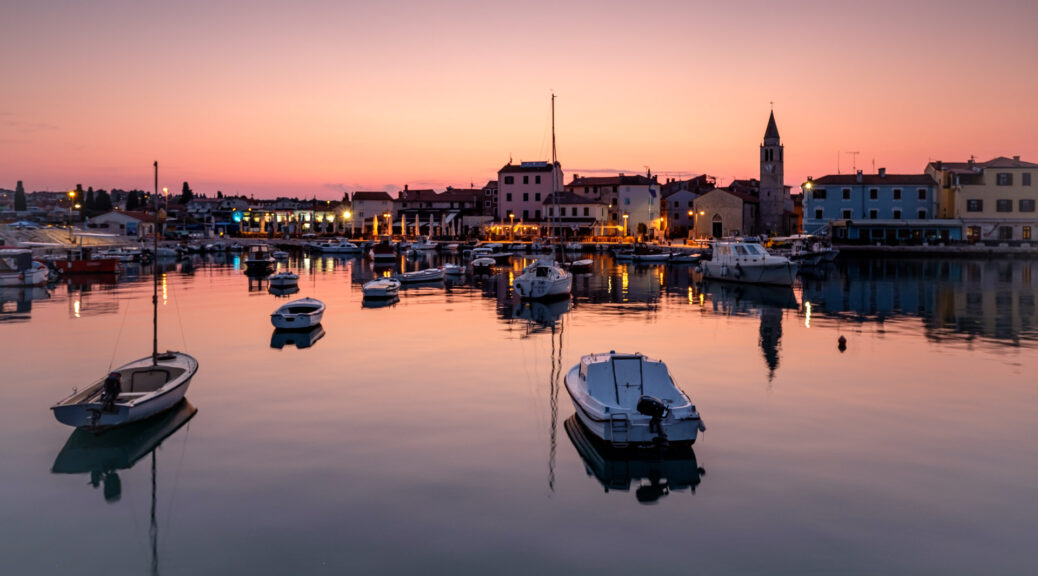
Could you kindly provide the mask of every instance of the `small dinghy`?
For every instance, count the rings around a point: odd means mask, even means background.
[[[443,271],[445,275],[456,276],[461,276],[464,272],[464,267],[454,264],[448,263],[443,265]]]
[[[615,447],[673,444],[694,444],[699,431],[704,431],[705,427],[694,404],[674,383],[664,363],[640,354],[619,354],[611,350],[609,353],[585,355],[566,375],[565,383],[581,422],[597,437]]]
[[[591,273],[594,261],[591,259],[579,259],[581,260],[576,260],[570,263],[569,268],[570,272],[577,274],[584,274]]]
[[[271,321],[274,327],[279,329],[298,330],[309,329],[321,323],[325,308],[325,304],[319,300],[310,297],[294,300],[278,308],[271,316]]]
[[[269,286],[272,288],[286,288],[292,286],[297,286],[299,277],[297,274],[290,272],[284,271],[271,275],[269,278]]]
[[[403,283],[435,282],[443,280],[445,271],[441,268],[429,268],[412,272],[405,272],[397,275],[397,279]]]
[[[386,299],[393,298],[397,296],[401,286],[401,282],[394,278],[379,278],[365,283],[362,287],[363,296],[367,299]]]
[[[489,273],[497,263],[493,258],[487,257],[479,257],[472,260],[471,265],[474,273]]]

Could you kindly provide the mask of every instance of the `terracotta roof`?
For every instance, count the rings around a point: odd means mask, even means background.
[[[358,191],[353,193],[352,200],[355,201],[392,201],[393,199],[387,192],[381,191]]]
[[[940,170],[961,173],[971,173],[975,172],[974,168],[978,169],[993,168],[1033,168],[1038,169],[1038,164],[1033,163],[1020,160],[1017,158],[1009,158],[1001,156],[985,162],[930,162],[929,165],[935,168],[940,164]]]
[[[552,168],[551,163],[547,161],[542,162],[524,162],[518,165],[509,163],[502,167],[498,172],[499,173],[544,172],[551,172]]]
[[[858,182],[856,174],[843,174],[839,175],[828,175],[812,180],[814,186],[820,186],[837,185],[841,186],[864,185],[890,185],[931,186],[936,185],[936,181],[928,174],[889,174],[882,176],[875,174],[862,174],[862,181]]]
[[[582,186],[600,186],[623,185],[649,185],[657,183],[656,178],[638,175],[619,174],[615,176],[599,177],[575,177],[567,187]]]
[[[580,195],[572,192],[561,191],[548,194],[543,203],[545,205],[554,205],[556,202],[555,197],[558,196],[558,205],[604,205],[603,202]]]
[[[115,211],[114,212],[128,216],[134,218],[143,222],[155,222],[154,214],[150,213],[141,212],[135,211],[124,211]]]

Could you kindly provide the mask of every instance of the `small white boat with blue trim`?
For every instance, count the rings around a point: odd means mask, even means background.
[[[706,429],[695,406],[686,394],[676,386],[664,362],[639,354],[624,354],[611,352],[585,355],[566,375],[565,384],[581,421],[595,436],[616,447],[670,444],[693,444],[700,432]]]
[[[362,292],[365,299],[386,299],[393,298],[397,296],[401,287],[401,282],[397,279],[384,277],[372,280],[366,283],[362,287]]]

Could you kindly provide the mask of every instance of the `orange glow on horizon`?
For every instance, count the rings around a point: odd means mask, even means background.
[[[978,19],[970,3],[951,1],[935,6],[890,2],[831,5],[803,0],[696,6],[666,0],[642,7],[646,29],[623,43],[610,39],[630,29],[629,6],[616,2],[513,7],[448,1],[434,5],[405,0],[390,6],[316,1],[305,10],[270,2],[246,16],[232,7],[197,4],[141,6],[113,0],[102,8],[73,7],[57,12],[32,3],[11,8],[11,20],[21,23],[0,38],[0,49],[17,57],[5,65],[5,101],[0,111],[0,188],[22,179],[27,190],[66,190],[77,183],[96,188],[150,189],[151,160],[161,158],[165,182],[189,181],[195,193],[340,198],[345,191],[483,186],[509,160],[545,160],[551,157],[550,91],[555,91],[558,152],[567,183],[575,175],[654,172],[662,179],[711,174],[724,186],[734,178],[759,178],[758,151],[772,101],[785,150],[785,182],[796,189],[808,176],[885,167],[889,173],[921,173],[929,160],[989,159],[1003,154],[1038,163],[1037,76],[1026,73],[1038,42],[1030,27],[1038,18],[1038,5],[1009,4]],[[65,34],[41,43],[41,34],[64,29],[90,29],[89,41]],[[688,34],[689,21],[709,23]]]

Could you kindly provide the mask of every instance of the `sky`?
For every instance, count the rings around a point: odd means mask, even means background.
[[[478,0],[240,2],[107,0],[16,2],[3,8],[5,25],[0,37],[0,189],[22,180],[27,190],[65,190],[79,183],[97,188],[153,188],[152,162],[160,162],[160,185],[176,190],[187,180],[196,193],[341,198],[344,191],[483,186],[505,163],[551,159],[551,93],[555,92],[557,149],[566,176],[653,172],[663,178],[685,178],[706,172],[724,183],[759,176],[758,152],[772,105],[785,148],[785,181],[795,187],[811,176],[886,167],[889,173],[921,173],[929,160],[959,161],[1017,155],[1038,163],[1038,79],[1033,62],[1038,53],[1038,3],[1031,1],[808,0],[497,2]]]

